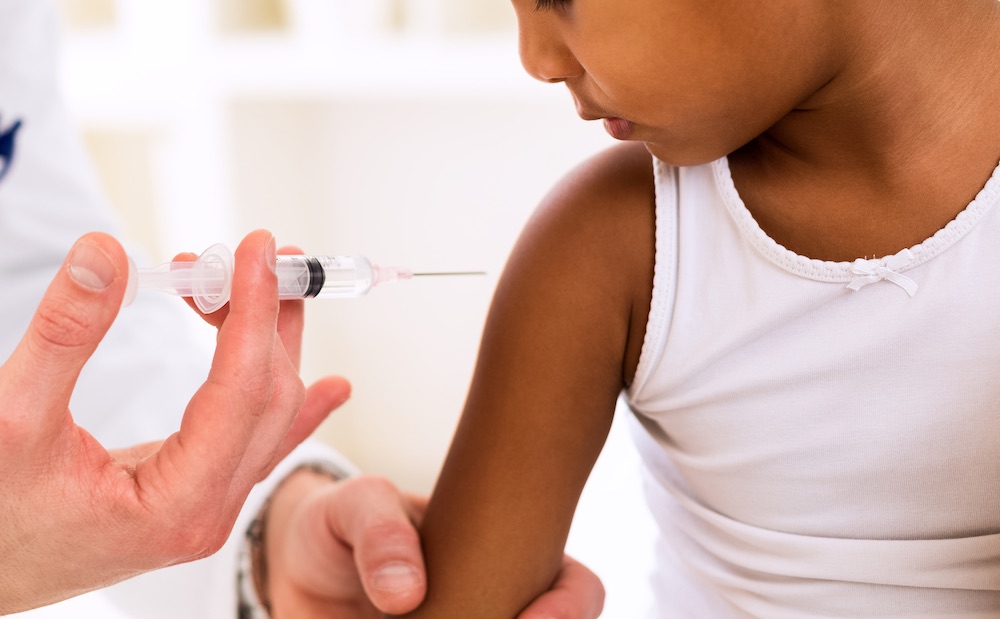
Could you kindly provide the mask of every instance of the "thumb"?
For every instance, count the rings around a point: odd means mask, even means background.
[[[5,401],[16,405],[6,407],[3,416],[18,415],[29,417],[21,427],[33,427],[42,432],[61,422],[80,371],[92,354],[115,318],[121,303],[127,276],[127,259],[121,246],[110,236],[100,233],[91,233],[78,240],[47,290],[32,319],[27,331],[3,368],[3,388]]]

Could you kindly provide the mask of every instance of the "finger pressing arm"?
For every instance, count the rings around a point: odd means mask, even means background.
[[[424,596],[425,578],[419,540],[413,521],[415,504],[384,478],[364,476],[331,483],[328,477],[316,475],[310,471],[299,471],[284,482],[274,497],[266,523],[267,593],[274,618],[308,619],[314,617],[381,617],[377,609],[392,612],[402,612],[415,608]]]
[[[597,619],[603,610],[605,595],[605,590],[598,576],[585,566],[569,556],[564,556],[562,567],[553,588],[538,597],[517,619]]]

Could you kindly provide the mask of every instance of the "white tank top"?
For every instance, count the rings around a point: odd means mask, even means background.
[[[848,263],[813,260],[794,254],[765,235],[741,201],[724,159],[705,166],[678,169],[656,161],[656,259],[652,305],[639,367],[626,397],[638,421],[635,434],[647,474],[647,498],[661,531],[654,587],[658,617],[696,618],[983,618],[1000,616],[1000,211],[1000,167],[972,204],[933,237],[892,257]]]

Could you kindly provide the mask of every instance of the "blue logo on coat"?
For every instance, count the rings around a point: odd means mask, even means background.
[[[21,120],[15,120],[13,124],[6,130],[2,129],[2,118],[0,118],[0,181],[2,181],[11,167],[15,151],[16,141],[16,136],[21,126]]]

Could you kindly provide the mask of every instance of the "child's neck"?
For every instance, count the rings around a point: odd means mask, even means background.
[[[1000,3],[994,0],[949,2],[883,3],[855,23],[839,74],[805,103],[730,158],[734,179],[745,202],[767,233],[790,249],[813,258],[841,260],[888,255],[925,240],[957,215],[980,190],[1000,160]]]

